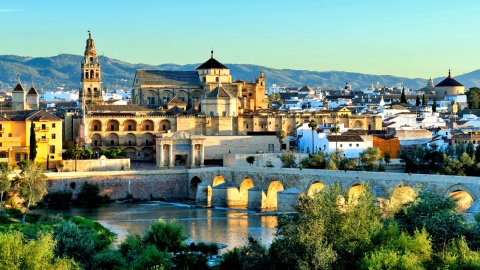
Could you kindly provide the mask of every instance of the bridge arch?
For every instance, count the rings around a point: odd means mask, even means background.
[[[271,181],[267,190],[266,198],[265,199],[264,208],[277,208],[278,191],[279,192],[285,189],[282,183],[278,180],[274,180],[272,181]]]
[[[202,182],[200,178],[196,176],[195,176],[190,180],[189,189],[189,198],[192,199],[196,199],[198,188],[199,184]]]
[[[473,205],[472,204],[476,201],[476,197],[474,199],[475,193],[471,192],[468,188],[463,185],[459,184],[457,184],[448,188],[445,193],[445,197],[448,198],[452,199],[456,204],[456,208],[457,212],[464,212],[469,208]]]
[[[309,197],[313,197],[315,194],[319,192],[325,188],[325,184],[320,181],[314,181],[310,186],[308,189],[307,194]]]
[[[213,180],[212,185],[212,187],[219,185],[223,183],[225,183],[225,179],[224,178],[221,174],[217,174]]]
[[[248,190],[254,187],[253,181],[248,177],[245,177],[242,181],[239,187],[240,199],[241,204],[246,206],[248,203]]]
[[[414,201],[417,196],[417,194],[414,190],[414,189],[407,185],[402,184],[395,187],[393,191],[390,198],[390,205],[394,211],[403,205],[403,204]]]

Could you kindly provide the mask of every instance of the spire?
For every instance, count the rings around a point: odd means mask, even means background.
[[[88,33],[89,37],[86,41],[85,53],[84,53],[85,55],[90,54],[92,54],[96,56],[96,51],[95,49],[94,40],[92,39],[90,30],[88,30]]]
[[[211,57],[213,60],[214,56],[214,52],[212,48],[211,53]]]
[[[448,78],[452,78],[451,74],[451,70],[449,68],[449,71]]]
[[[18,72],[17,76],[17,80],[18,84],[21,84],[20,79],[20,75]]]

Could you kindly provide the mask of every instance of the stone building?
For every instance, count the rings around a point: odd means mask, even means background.
[[[31,110],[39,110],[39,97],[38,93],[33,84],[27,92],[20,81],[20,77],[18,74],[18,81],[12,92],[12,110],[16,111]]]
[[[465,87],[451,76],[451,72],[449,69],[449,72],[448,77],[443,80],[439,83],[434,88],[436,96],[443,97],[449,95],[464,95],[465,93]]]
[[[79,100],[80,103],[90,103],[103,104],[104,100],[103,98],[103,94],[101,74],[101,66],[97,54],[95,47],[94,41],[91,37],[91,34],[89,30],[89,37],[86,41],[86,45],[84,53],[84,58],[81,67],[82,72],[81,77],[81,86]]]

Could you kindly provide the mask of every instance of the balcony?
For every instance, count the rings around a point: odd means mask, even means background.
[[[3,133],[5,130],[5,128],[0,128],[0,133]]]
[[[49,131],[49,127],[38,127],[34,129],[36,130],[34,131],[39,132],[47,132]]]
[[[47,138],[39,138],[35,140],[38,142],[36,143],[48,143],[49,141],[49,139]]]

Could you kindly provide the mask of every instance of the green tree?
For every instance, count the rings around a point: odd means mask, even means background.
[[[6,162],[0,162],[0,210],[5,214],[6,214],[4,206],[3,198],[4,194],[10,190],[11,186],[12,179],[9,176],[10,172],[11,174],[11,170],[10,168]]]
[[[480,88],[476,87],[472,87],[474,88],[470,88],[468,92],[466,93],[467,97],[467,102],[469,109],[476,109],[480,108]]]
[[[279,141],[280,145],[280,152],[282,149],[283,142],[286,137],[286,135],[285,131],[281,130],[279,130],[278,132],[277,130],[276,136]]]
[[[152,245],[159,249],[159,250],[171,252],[177,252],[185,248],[187,244],[183,243],[186,238],[183,234],[183,227],[177,224],[173,221],[169,222],[168,223],[161,219],[160,219],[155,223],[150,225],[149,230],[145,234],[142,240],[144,244],[148,245]]]
[[[465,151],[470,157],[474,157],[475,149],[475,148],[472,142],[470,141],[466,144]]]
[[[381,156],[381,152],[378,148],[374,147],[368,147],[361,153],[360,153],[359,157],[361,165],[365,170],[370,171],[377,171],[379,166],[380,165],[376,163],[382,158]]]
[[[0,232],[0,269],[48,269],[57,270],[82,269],[73,260],[65,258],[56,258],[53,251],[55,244],[51,234],[39,234],[35,240],[29,240],[25,239],[21,232],[15,231],[10,231],[6,232]]]
[[[422,230],[424,227],[432,239],[432,246],[435,251],[444,251],[448,244],[452,241],[461,237],[466,231],[464,218],[456,213],[456,205],[451,199],[443,197],[428,189],[420,191],[414,201],[404,205],[394,216],[401,228],[413,235],[416,230]]]
[[[420,100],[419,96],[417,94],[416,99],[416,107],[419,107],[421,103]]]
[[[36,205],[36,203],[42,199],[47,192],[46,185],[47,176],[44,174],[40,164],[39,163],[35,163],[30,160],[26,160],[19,163],[19,166],[21,170],[21,173],[15,177],[15,182],[19,189],[20,190],[19,195],[24,199],[25,207],[25,211],[22,218],[22,223],[25,223],[25,219],[28,211],[30,207]]]
[[[90,231],[87,229],[80,229],[78,225],[70,221],[65,221],[60,223],[59,223],[55,229],[55,238],[56,242],[55,249],[55,253],[57,257],[66,257],[73,258],[77,262],[81,263],[83,267],[89,269],[94,255],[95,246],[94,241],[90,236]]]
[[[324,169],[326,165],[325,153],[321,150],[311,155],[311,157],[306,157],[302,159],[300,163],[303,168],[320,169]]]
[[[405,90],[405,88],[403,88],[401,93],[400,102],[402,104],[406,104],[407,102]]]
[[[33,122],[31,122],[30,131],[30,154],[30,160],[33,161],[35,160],[37,152],[36,147],[37,149],[37,144],[35,130],[35,126]]]
[[[390,164],[391,160],[391,153],[389,151],[385,151],[384,153],[384,157],[383,157],[386,164]]]
[[[248,156],[246,159],[247,163],[249,163],[250,165],[254,165],[253,164],[255,161],[255,156]]]
[[[289,151],[284,151],[279,157],[282,163],[282,168],[295,168],[298,166],[296,162],[296,155],[293,153]]]
[[[435,98],[432,106],[432,112],[436,112],[437,110],[437,103]]]
[[[336,184],[324,188],[321,192],[316,193],[313,197],[307,196],[300,197],[299,204],[295,208],[298,214],[286,216],[279,216],[277,236],[270,248],[271,264],[278,269],[355,269],[359,267],[360,258],[373,248],[371,240],[373,236],[377,234],[382,226],[379,208],[371,204],[375,197],[368,187],[365,192],[349,196],[348,191],[341,188],[340,184]]]
[[[338,142],[337,137],[338,139],[337,135],[340,131],[340,125],[339,127],[338,122],[337,122],[331,127],[330,132],[334,134],[335,134],[336,152],[338,149]]]
[[[75,159],[75,172],[77,172],[77,162],[78,158],[82,156],[84,152],[84,149],[80,147],[76,144],[72,147],[70,147],[66,149],[65,155],[71,158]]]
[[[318,126],[317,122],[313,119],[311,119],[308,125],[308,127],[310,127],[312,131],[312,148],[311,152],[312,154],[316,152],[314,146],[314,132],[317,128]]]
[[[475,149],[475,153],[474,156],[475,154],[475,159],[477,163],[480,162],[480,144],[478,144]]]
[[[422,106],[427,106],[427,101],[424,93],[422,96]]]
[[[455,154],[458,158],[459,157],[466,151],[466,145],[464,141],[460,140],[455,144]]]

